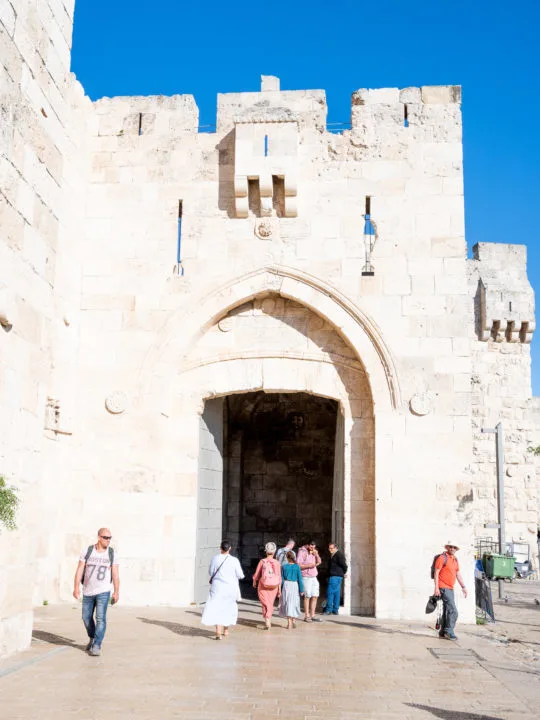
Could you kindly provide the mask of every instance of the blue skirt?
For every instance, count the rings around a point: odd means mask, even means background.
[[[287,617],[296,618],[300,616],[300,595],[297,581],[293,581],[285,580],[283,584],[280,602],[279,605],[279,615],[282,617]]]

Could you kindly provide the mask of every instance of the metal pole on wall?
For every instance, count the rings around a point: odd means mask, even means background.
[[[505,545],[504,481],[503,435],[502,424],[500,421],[494,429],[490,428],[484,428],[480,431],[483,433],[495,434],[496,448],[497,495],[498,515],[498,524],[487,524],[486,527],[498,527],[499,549],[499,554],[504,555],[506,550]],[[498,582],[499,600],[504,598],[503,580],[499,578]]]

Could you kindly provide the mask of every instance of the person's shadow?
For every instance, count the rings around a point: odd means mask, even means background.
[[[415,703],[405,703],[405,705],[417,709],[423,710],[430,713],[441,720],[504,720],[503,718],[494,716],[453,710],[448,710]]]
[[[39,641],[58,646],[70,647],[85,652],[86,650],[86,644],[81,645],[69,638],[63,636],[40,630],[33,630],[32,634],[32,638]]]
[[[174,622],[157,620],[148,618],[138,617],[137,619],[143,623],[162,627],[180,636],[187,637],[202,637],[208,639],[213,639],[215,635],[214,632],[205,630],[201,628],[184,625]]]

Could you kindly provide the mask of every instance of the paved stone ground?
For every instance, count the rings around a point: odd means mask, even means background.
[[[46,720],[72,718],[109,720],[181,718],[185,720],[333,720],[442,718],[446,720],[526,720],[537,718],[540,699],[540,610],[533,599],[540,596],[540,583],[527,583],[523,586],[506,585],[511,602],[497,606],[498,624],[484,627],[460,626],[458,644],[439,640],[429,623],[434,616],[427,616],[424,624],[384,623],[370,619],[341,617],[319,624],[300,623],[297,630],[289,632],[278,626],[264,633],[257,605],[242,603],[240,622],[226,641],[215,642],[210,632],[200,626],[200,609],[110,607],[109,626],[101,658],[90,658],[84,651],[85,638],[78,607],[50,606],[37,610],[33,645],[29,651],[0,661],[0,716],[6,720]]]

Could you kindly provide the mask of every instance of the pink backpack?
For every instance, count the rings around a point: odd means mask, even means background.
[[[266,588],[274,588],[280,585],[280,579],[279,575],[276,571],[273,562],[268,560],[263,560],[263,564],[261,578],[261,584]]]

